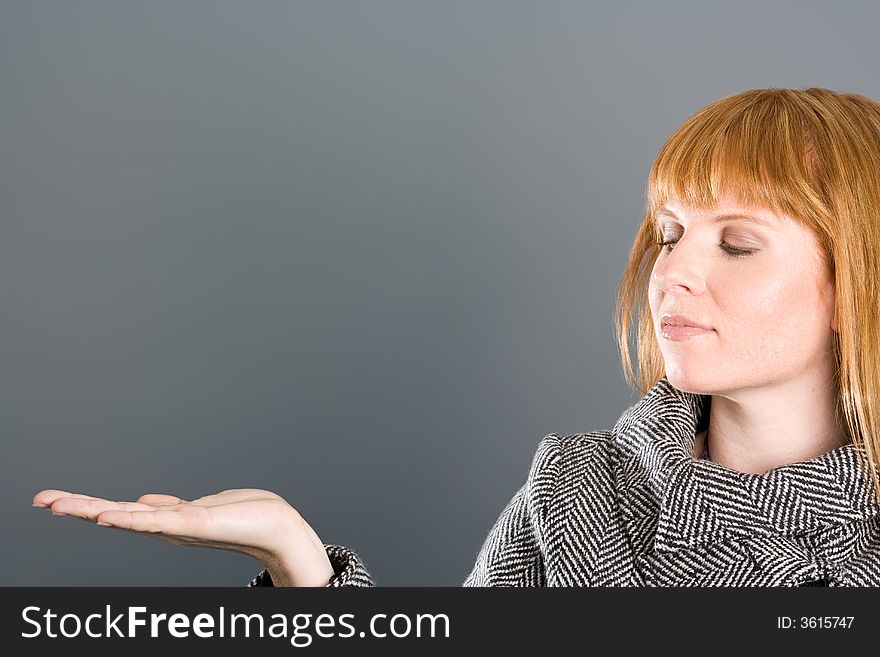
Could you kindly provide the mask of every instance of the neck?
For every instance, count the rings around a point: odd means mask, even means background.
[[[762,474],[774,468],[815,458],[833,449],[850,443],[836,412],[837,402],[834,385],[817,385],[817,379],[790,380],[774,386],[743,389],[712,395],[708,431],[709,448],[712,461],[743,473]]]

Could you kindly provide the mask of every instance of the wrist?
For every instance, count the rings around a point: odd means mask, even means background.
[[[323,543],[307,523],[298,514],[290,529],[264,561],[264,566],[271,577],[275,586],[314,587],[328,586],[335,572]]]
[[[302,564],[292,567],[283,562],[269,563],[264,564],[267,571],[272,580],[273,586],[278,587],[325,587],[330,585],[332,580],[336,575],[329,561],[319,567],[303,568]]]

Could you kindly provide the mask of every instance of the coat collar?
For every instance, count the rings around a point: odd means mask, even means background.
[[[857,449],[851,445],[840,447],[811,460],[779,467],[760,475],[738,472],[716,463],[692,458],[695,436],[708,422],[709,396],[683,392],[673,387],[664,376],[642,399],[622,414],[611,432],[620,455],[618,479],[648,488],[640,498],[655,500],[658,517],[654,546],[657,551],[672,552],[717,542],[783,535],[791,536],[875,517],[880,510],[867,465]]]

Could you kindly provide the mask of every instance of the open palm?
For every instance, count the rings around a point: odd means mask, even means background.
[[[277,494],[261,489],[231,489],[189,501],[171,495],[145,494],[133,502],[121,502],[48,488],[36,494],[33,505],[50,509],[55,515],[66,515],[128,531],[143,533],[173,544],[220,549],[248,554],[265,564],[277,585],[284,581],[297,586],[321,585],[333,572],[321,540],[295,509]]]

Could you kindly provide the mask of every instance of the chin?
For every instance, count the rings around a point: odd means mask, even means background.
[[[714,376],[704,371],[695,372],[685,368],[673,366],[672,367],[666,366],[666,378],[672,386],[681,391],[696,394],[712,394],[717,391],[718,386]]]

